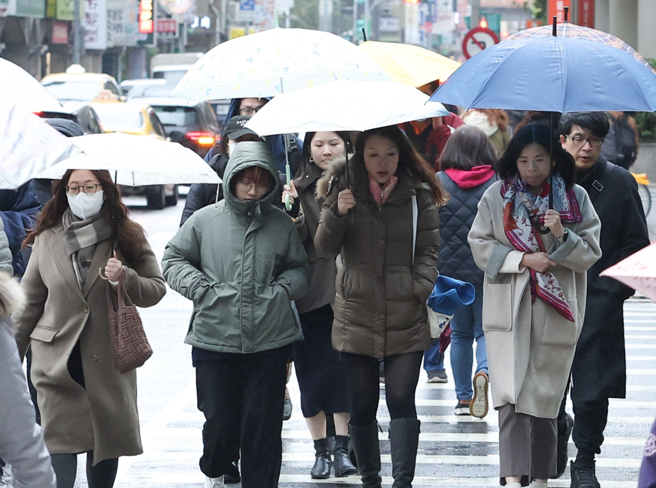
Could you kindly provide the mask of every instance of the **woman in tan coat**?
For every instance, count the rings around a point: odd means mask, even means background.
[[[87,452],[87,477],[90,488],[110,488],[114,485],[119,456],[142,454],[137,406],[136,370],[122,375],[113,365],[108,322],[106,287],[111,285],[99,277],[100,268],[113,283],[124,273],[129,297],[139,307],[149,307],[158,303],[165,294],[165,284],[157,261],[147,242],[142,228],[128,218],[128,210],[121,201],[108,171],[69,170],[53,188],[54,198],[45,205],[35,230],[26,237],[26,243],[34,242],[31,258],[21,284],[27,300],[24,310],[15,317],[15,335],[22,359],[29,345],[32,349],[32,380],[36,389],[45,439],[57,477],[57,488],[73,488],[77,470],[77,454]],[[117,249],[112,258],[110,243],[112,215]]]
[[[486,341],[491,388],[494,406],[499,412],[500,484],[515,488],[530,484],[535,488],[547,486],[547,479],[556,476],[557,416],[566,386],[585,312],[586,292],[586,272],[602,254],[599,245],[600,221],[586,192],[574,183],[574,160],[553,138],[548,127],[529,124],[516,133],[498,164],[499,181],[491,186],[484,194],[468,238],[476,264],[485,271],[483,311],[482,320]]]
[[[438,206],[442,201],[442,190],[430,166],[419,156],[403,133],[396,126],[366,131],[358,137],[355,154],[347,169],[343,164],[331,166],[317,185],[318,196],[325,199],[315,240],[317,252],[326,257],[341,255],[343,265],[337,274],[332,343],[346,367],[351,407],[350,432],[364,487],[380,487],[380,456],[376,418],[379,399],[378,360],[384,358],[386,381],[386,402],[391,415],[390,432],[394,487],[409,488],[414,475],[419,429],[414,399],[423,353],[431,344],[426,312],[426,301],[432,290],[437,273],[436,264],[439,239]],[[417,231],[415,237],[413,222],[413,202],[417,209]]]

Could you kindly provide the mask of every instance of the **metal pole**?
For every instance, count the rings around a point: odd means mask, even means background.
[[[470,26],[470,30],[479,26],[480,18],[480,0],[471,0],[471,9]]]
[[[357,29],[358,9],[358,5],[357,0],[353,0],[353,25],[352,38],[352,42],[355,44],[357,40]]]
[[[81,38],[80,6],[81,0],[74,0],[74,6],[73,29],[73,64],[80,64],[82,39]]]

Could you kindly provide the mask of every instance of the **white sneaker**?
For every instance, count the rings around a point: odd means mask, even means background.
[[[538,480],[536,479],[532,481],[530,485],[530,488],[547,488],[548,486],[547,480]]]
[[[225,488],[224,479],[223,475],[220,477],[214,478],[206,477],[204,487],[207,488]]]
[[[483,418],[487,415],[489,406],[488,403],[488,390],[489,380],[488,376],[485,372],[481,371],[474,376],[473,385],[474,396],[470,405],[470,411],[471,415],[477,418]]]

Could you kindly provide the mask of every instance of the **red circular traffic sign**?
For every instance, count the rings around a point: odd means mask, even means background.
[[[495,32],[490,29],[481,27],[477,27],[468,31],[463,40],[462,47],[463,55],[468,59],[470,58],[479,52],[492,45],[499,43],[499,39]]]

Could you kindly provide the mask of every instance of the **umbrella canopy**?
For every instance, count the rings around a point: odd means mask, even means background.
[[[69,169],[109,170],[113,175],[116,171],[116,184],[131,186],[175,184],[208,183],[220,183],[221,179],[199,155],[179,144],[148,137],[118,133],[85,135],[68,139],[86,153],[55,164],[41,173],[39,178],[59,179]]]
[[[652,300],[656,302],[656,243],[648,246],[600,273],[600,276],[611,277],[640,292]]]
[[[0,98],[0,162],[0,189],[15,189],[30,180],[49,167],[58,162],[81,152],[70,140],[51,127],[37,116],[16,106],[16,104]]]
[[[429,97],[417,89],[404,84],[388,82],[366,82],[342,80],[278,96],[268,103],[247,122],[246,127],[263,136],[274,134],[315,131],[360,131],[439,116],[447,115],[448,112],[441,103],[428,102]]]
[[[3,99],[15,102],[23,109],[34,112],[45,111],[52,111],[57,112],[62,110],[62,106],[45,88],[42,84],[26,71],[17,65],[7,60],[0,58],[0,95]]]
[[[560,112],[585,111],[656,111],[656,76],[649,67],[643,64],[630,54],[612,46],[586,39],[550,36],[508,40],[484,50],[466,62],[431,96],[431,100],[447,103],[469,108],[495,108]]]
[[[387,74],[363,51],[353,44],[331,33],[311,30],[274,28],[221,43],[203,56],[185,75],[171,94],[189,100],[202,100],[253,97],[268,97],[340,79],[383,81],[389,80]]]
[[[617,48],[631,55],[642,64],[651,68],[648,62],[636,51],[628,44],[619,38],[611,34],[591,28],[565,22],[557,25],[556,30],[557,36],[570,38],[587,39]],[[547,25],[523,30],[522,30],[508,37],[507,40],[513,40],[526,38],[545,37],[549,37],[553,36],[553,26]]]
[[[383,68],[394,82],[404,83],[415,87],[419,87],[437,80],[444,82],[454,71],[460,67],[460,63],[422,47],[408,44],[388,42],[366,41],[358,46]]]

